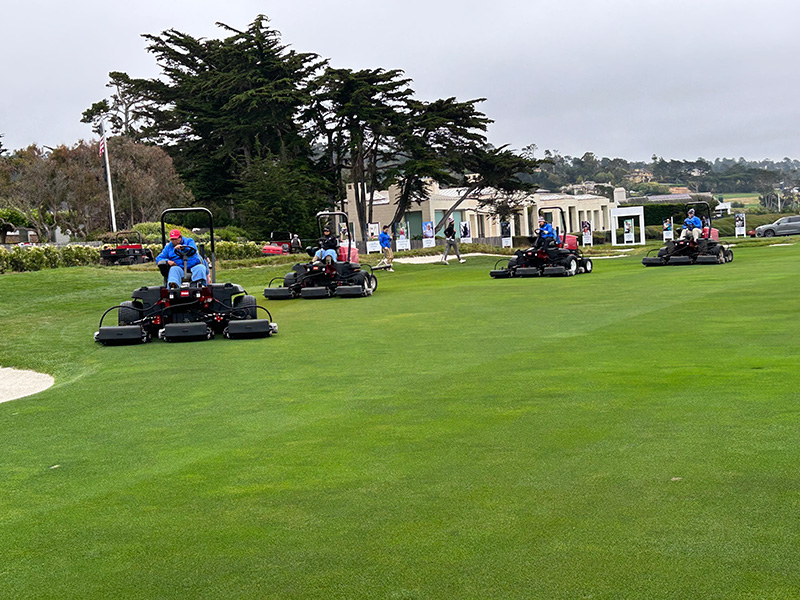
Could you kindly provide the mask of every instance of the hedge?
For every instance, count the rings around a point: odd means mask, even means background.
[[[99,249],[91,246],[71,245],[63,246],[41,245],[43,246],[14,247],[10,250],[0,245],[0,273],[11,271],[21,272],[55,268],[98,264],[100,259]]]
[[[100,249],[94,246],[76,245],[71,244],[62,246],[46,245],[7,248],[0,245],[0,273],[11,271],[19,272],[66,267],[94,265],[100,265]],[[254,242],[239,243],[235,242],[220,241],[215,244],[217,260],[234,260],[261,257],[262,244]],[[147,246],[156,257],[163,248],[160,244],[148,244]],[[205,244],[206,255],[210,255],[210,246]]]

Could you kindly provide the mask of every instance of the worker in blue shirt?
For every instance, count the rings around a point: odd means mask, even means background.
[[[184,257],[191,276],[192,282],[196,285],[207,285],[208,277],[208,269],[206,263],[198,253],[196,243],[192,238],[184,237],[178,229],[172,229],[169,234],[170,241],[156,258],[156,264],[169,266],[168,277],[168,287],[173,288],[179,287],[184,273]]]
[[[539,215],[538,220],[538,235],[534,244],[534,249],[544,249],[551,258],[555,247],[560,241],[556,233],[551,224],[546,221],[542,215]]]
[[[683,226],[680,237],[683,240],[687,239],[691,236],[695,242],[697,242],[702,232],[703,225],[699,217],[695,216],[695,212],[693,208],[690,208],[687,214],[687,218],[683,221]]]
[[[390,225],[384,225],[379,236],[379,241],[383,254],[384,254],[383,261],[387,266],[386,271],[393,272],[392,264],[393,256],[393,252],[391,246]]]

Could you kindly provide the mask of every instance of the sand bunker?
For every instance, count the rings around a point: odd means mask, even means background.
[[[20,398],[43,391],[53,385],[54,381],[52,376],[32,371],[26,371],[9,368],[0,367],[0,403]]]

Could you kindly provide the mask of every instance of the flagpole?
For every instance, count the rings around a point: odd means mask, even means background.
[[[105,133],[104,122],[101,121],[100,125],[102,136],[101,144],[105,162],[104,166],[106,175],[110,205],[112,224],[112,231],[116,233],[117,231],[113,193],[108,152]]]

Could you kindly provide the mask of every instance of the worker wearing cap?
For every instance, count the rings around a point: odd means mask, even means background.
[[[691,236],[695,242],[697,242],[702,232],[702,228],[703,226],[701,220],[696,216],[693,208],[690,208],[687,214],[687,218],[683,221],[683,228],[681,232],[680,239],[686,239]]]
[[[184,256],[186,260],[186,265],[191,273],[192,282],[196,285],[207,285],[208,279],[208,269],[206,263],[198,253],[196,243],[192,238],[184,237],[178,229],[174,229],[169,232],[169,242],[156,258],[157,265],[169,265],[168,280],[168,286],[172,288],[179,287],[184,273]]]
[[[545,220],[544,216],[540,215],[538,217],[538,234],[533,247],[537,249],[542,248],[550,255],[552,254],[552,248],[558,244],[560,240],[558,238],[555,231],[550,223]]]
[[[318,241],[320,246],[314,255],[314,260],[331,263],[336,262],[337,254],[338,241],[335,235],[332,235],[330,227],[326,224],[323,228],[323,235]]]

